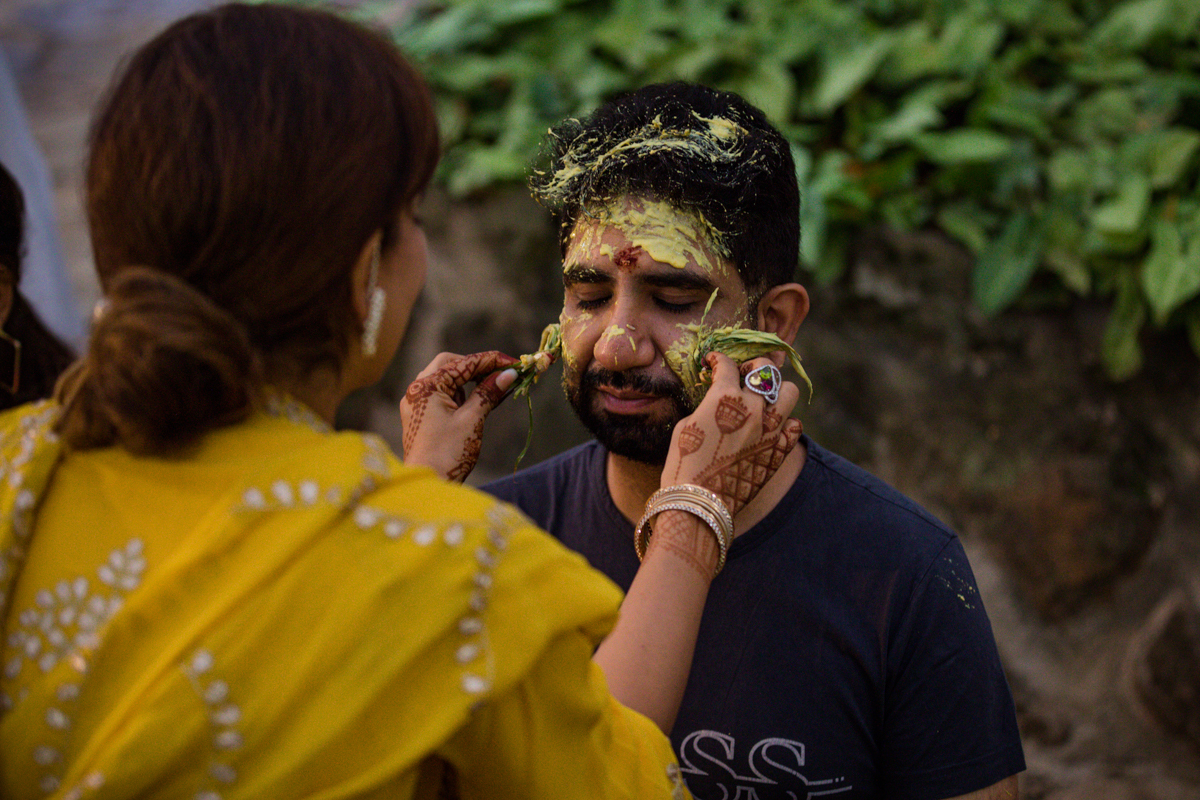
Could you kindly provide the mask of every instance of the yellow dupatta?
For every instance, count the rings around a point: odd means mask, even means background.
[[[403,466],[376,437],[328,432],[294,403],[208,436],[197,454],[178,461],[138,458],[115,448],[66,455],[50,430],[57,408],[47,402],[0,416],[0,544],[6,644],[0,736],[0,787],[7,797],[220,797],[414,797],[432,756],[454,765],[465,787],[500,785],[488,738],[500,734],[548,762],[520,764],[508,779],[534,796],[668,795],[681,792],[667,742],[648,721],[612,703],[587,655],[614,622],[620,592],[512,510],[479,493],[442,482],[427,470]],[[541,731],[568,731],[560,753]]]

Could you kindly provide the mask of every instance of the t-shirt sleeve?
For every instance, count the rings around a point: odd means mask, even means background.
[[[556,638],[519,683],[485,702],[473,714],[470,721],[437,753],[455,769],[457,790],[463,799],[502,797],[549,798],[688,798],[668,740],[647,718],[619,704],[611,697],[600,669],[591,661],[591,640],[580,633],[566,633]]]
[[[951,797],[984,788],[1025,769],[1012,699],[992,633],[969,563],[958,539],[951,538],[916,585],[906,611],[900,616],[888,663],[882,760],[886,797],[928,800]]]

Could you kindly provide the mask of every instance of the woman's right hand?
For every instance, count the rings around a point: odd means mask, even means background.
[[[517,363],[517,359],[496,351],[463,355],[442,352],[421,372],[409,387],[400,405],[405,463],[429,466],[447,480],[462,482],[475,466],[481,449],[483,425],[487,415],[504,399],[517,377],[516,372],[507,368]],[[464,387],[470,382],[478,382],[470,396],[465,396]]]
[[[800,396],[799,388],[792,382],[782,382],[777,401],[772,403],[743,385],[743,375],[772,363],[768,358],[753,359],[740,366],[725,354],[713,352],[706,357],[706,363],[713,371],[712,385],[696,411],[676,424],[669,453],[662,477],[662,485],[695,484],[714,492],[734,515],[753,499],[779,468],[798,442],[802,429],[801,421],[789,417]]]

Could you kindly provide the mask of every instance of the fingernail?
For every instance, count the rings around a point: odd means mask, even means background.
[[[495,384],[502,391],[506,391],[511,387],[518,377],[518,373],[515,369],[509,368],[500,372],[496,379]]]

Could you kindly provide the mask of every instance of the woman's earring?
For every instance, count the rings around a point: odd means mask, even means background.
[[[386,303],[386,293],[378,284],[380,264],[380,251],[381,245],[377,243],[372,255],[372,260],[370,264],[368,298],[368,311],[363,325],[362,348],[364,355],[370,357],[376,354],[378,346],[378,339]]]

